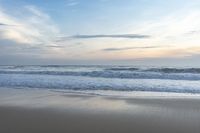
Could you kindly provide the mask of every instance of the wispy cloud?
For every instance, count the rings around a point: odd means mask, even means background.
[[[0,26],[15,26],[17,25],[12,25],[4,23],[0,23]]]
[[[110,0],[98,0],[101,2],[108,2]]]
[[[199,34],[200,32],[200,30],[192,30],[194,31],[190,31],[183,35],[192,35]]]
[[[67,6],[75,6],[79,4],[80,3],[76,0],[68,0],[67,2]]]
[[[1,31],[0,36],[0,40],[4,39],[11,40],[14,42],[21,44],[28,44],[32,45],[41,44],[47,44],[52,43],[53,38],[59,34],[59,30],[52,21],[49,15],[47,14],[46,14],[36,7],[34,6],[27,6],[24,8],[26,11],[27,12],[23,12],[23,15],[19,17],[10,14],[0,9],[0,26],[4,26],[4,30]],[[15,27],[10,27],[10,26],[14,26]]]
[[[4,23],[0,23],[0,26],[8,26],[8,25]]]
[[[98,34],[100,35],[76,35],[68,37],[66,38],[81,39],[88,39],[103,38],[120,38],[135,39],[143,39],[152,37],[148,35],[134,34],[112,34],[108,35],[102,34]]]
[[[164,46],[145,46],[143,47],[130,47],[116,48],[110,48],[102,49],[102,51],[119,51],[126,50],[139,49],[147,49],[160,48]]]
[[[186,42],[185,41],[184,38],[188,36],[189,34],[192,35],[199,34],[200,24],[199,26],[200,20],[200,10],[194,10],[196,9],[189,11],[178,11],[168,15],[164,16],[159,19],[147,21],[141,24],[138,25],[141,25],[135,28],[134,29],[135,31],[140,33],[141,32],[154,36],[161,41],[166,41],[166,38],[168,39],[168,37],[172,37],[181,45]],[[194,40],[199,41],[198,39],[193,39],[194,42]],[[168,40],[167,41],[172,41],[172,39]],[[129,29],[132,30],[134,30],[133,29]],[[180,38],[180,40],[177,39]],[[191,45],[191,43],[188,44]],[[187,40],[190,41],[192,40]]]

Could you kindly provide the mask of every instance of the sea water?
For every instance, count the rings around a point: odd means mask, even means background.
[[[100,91],[104,93],[113,92],[128,92],[126,93],[135,92],[160,92],[175,93],[179,93],[200,94],[200,68],[189,68],[155,67],[144,67],[122,66],[76,66],[70,65],[66,66],[62,65],[47,65],[45,66],[0,66],[0,87],[9,88],[26,88],[31,89],[36,88],[43,89],[58,90],[78,92],[90,92],[95,93]]]

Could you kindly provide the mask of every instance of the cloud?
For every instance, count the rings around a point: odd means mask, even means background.
[[[75,6],[79,4],[79,2],[75,0],[68,0],[67,2],[67,6]]]
[[[102,51],[122,51],[122,50],[132,50],[132,49],[153,49],[153,48],[160,48],[161,46],[144,46],[144,47],[124,47],[124,48],[106,48],[106,49],[102,49]],[[163,46],[162,47],[163,47]]]
[[[133,16],[128,19],[118,23],[113,20],[110,30],[105,28],[108,23],[99,23],[100,21],[94,17],[91,21],[87,21],[84,23],[79,23],[73,27],[70,26],[75,19],[73,21],[73,14],[69,22],[58,23],[64,33],[61,35],[59,29],[52,19],[51,16],[35,6],[30,5],[26,6],[17,7],[18,10],[14,12],[9,11],[0,7],[0,56],[5,56],[12,55],[13,58],[18,55],[26,57],[30,55],[38,56],[38,58],[45,56],[52,60],[54,56],[61,58],[68,58],[73,60],[74,58],[85,59],[115,59],[122,58],[120,59],[138,58],[161,57],[165,57],[172,56],[177,57],[181,56],[183,57],[193,55],[200,52],[197,48],[189,49],[190,47],[199,46],[200,42],[199,38],[200,36],[199,32],[200,26],[200,10],[198,9],[194,10],[180,11],[175,12],[154,17],[139,20]],[[67,8],[72,8],[81,3],[81,0],[66,0],[64,6],[73,6]],[[91,23],[95,25],[101,24],[99,28],[95,28],[91,27]],[[91,34],[87,32],[85,33],[86,30],[92,33],[95,31],[103,34]],[[84,19],[84,12],[80,12],[81,18],[79,19]],[[105,14],[100,14],[96,17],[106,17]],[[71,56],[79,53],[82,56]],[[98,0],[103,2],[110,1],[108,0]],[[135,34],[121,34],[123,33],[137,33]],[[159,46],[164,46],[164,48],[159,49]],[[73,33],[81,33],[79,36]],[[147,45],[152,43],[154,46]],[[117,34],[108,34],[112,32]],[[168,45],[172,46],[169,48],[166,46]],[[135,50],[134,52],[127,50]],[[53,16],[56,18],[60,16]],[[68,26],[67,30],[64,29]],[[62,16],[64,15],[64,11]],[[140,51],[144,50],[144,52]],[[121,51],[123,52],[116,52]]]
[[[16,16],[16,15],[5,12],[7,10],[1,10],[0,8],[0,26],[4,26],[4,29],[1,31],[0,36],[0,41],[3,40],[11,40],[16,43],[19,44],[37,45],[38,44],[51,44],[56,36],[59,34],[59,30],[55,25],[51,19],[49,15],[41,11],[41,10],[34,6],[25,6],[21,11],[22,16]]]
[[[98,0],[101,2],[106,2],[110,0],[108,0]]]
[[[77,35],[66,37],[61,37],[61,39],[56,41],[64,41],[66,39],[89,39],[104,38],[118,38],[133,39],[144,39],[152,37],[148,35],[134,34],[112,34],[108,35],[104,34],[99,34],[95,35]]]
[[[7,24],[1,23],[0,22],[0,26],[9,26]]]
[[[200,20],[200,10],[194,9],[190,9],[192,10],[188,10],[178,11],[171,14],[165,15],[164,15],[158,19],[146,21],[144,23],[138,24],[134,29],[128,28],[131,30],[133,30],[140,33],[140,32],[148,34],[157,37],[153,39],[158,39],[161,41],[165,41],[166,43],[166,38],[168,39],[168,37],[173,37],[175,43],[175,41],[180,44],[178,45],[183,45],[183,43],[185,43],[184,37],[188,37],[189,33],[191,35],[199,34],[200,24],[199,26]],[[199,40],[197,39],[193,39],[194,40],[196,40],[199,44]],[[170,40],[167,40],[168,42],[173,40],[171,38]],[[191,45],[191,42],[189,42],[188,45]],[[188,42],[189,41],[191,41],[192,39],[190,40],[188,38]]]
[[[35,6],[29,6],[31,5],[27,6],[24,6],[19,9],[18,12],[21,15],[16,15],[15,12],[10,12],[5,9],[0,8],[0,61],[3,64],[7,62],[5,61],[10,59],[6,57],[12,57],[12,60],[16,60],[16,62],[21,61],[21,59],[26,59],[27,62],[29,58],[30,62],[35,58],[40,59],[48,56],[50,59],[55,53],[59,51],[57,50],[59,46],[56,45],[54,41],[59,34],[60,34],[60,30],[59,29],[48,14],[47,14],[40,9]],[[49,53],[53,53],[52,55]],[[56,48],[57,51],[55,51]]]
[[[54,48],[64,48],[64,46],[58,45],[48,45],[45,47]]]
[[[37,17],[42,18],[46,20],[49,20],[50,18],[51,17],[47,14],[41,11],[41,10],[34,6],[30,5],[26,6],[25,5],[25,9],[26,9],[30,12]]]
[[[194,31],[190,31],[183,35],[192,35],[199,34],[200,32],[200,30],[192,30]]]
[[[0,26],[15,26],[17,25],[12,25],[4,23],[0,23]]]

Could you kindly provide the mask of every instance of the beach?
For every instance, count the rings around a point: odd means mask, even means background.
[[[200,133],[200,35],[200,0],[0,0],[0,133]]]
[[[119,133],[131,133],[135,132],[142,133],[175,133],[179,132],[186,133],[200,133],[200,100],[198,96],[174,96],[170,97],[156,96],[139,96],[125,97],[107,96],[73,93],[64,93],[47,90],[33,89],[14,89],[0,88],[0,132],[5,133],[42,133],[44,132],[53,133],[57,132],[62,133],[70,132],[68,133],[108,133],[112,132]]]

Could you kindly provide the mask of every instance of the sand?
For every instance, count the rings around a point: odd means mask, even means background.
[[[186,97],[128,97],[112,97],[72,94],[66,94],[44,90],[4,89],[0,89],[0,133],[45,133],[43,132],[52,133],[180,133],[200,133],[200,101],[199,97],[192,96]]]

